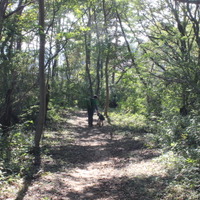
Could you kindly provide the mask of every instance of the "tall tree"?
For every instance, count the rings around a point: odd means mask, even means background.
[[[39,34],[40,40],[39,59],[39,92],[39,114],[38,118],[37,123],[35,138],[35,149],[38,150],[40,146],[40,142],[43,131],[44,124],[45,120],[45,116],[46,100],[46,96],[45,77],[45,35],[45,15],[44,4],[44,0],[39,0]]]
[[[91,22],[92,18],[91,13],[91,9],[89,6],[88,11],[88,21],[87,26],[89,29],[89,31],[86,31],[85,34],[85,51],[86,57],[85,61],[86,67],[85,65],[86,69],[86,74],[89,85],[89,87],[90,95],[93,96],[93,87],[91,77],[90,71],[91,63]]]
[[[105,109],[104,112],[105,116],[108,117],[109,99],[110,99],[109,88],[109,71],[108,73],[109,67],[108,69],[109,65],[110,57],[110,51],[111,45],[108,29],[108,17],[106,4],[105,0],[103,0],[103,5],[104,21],[105,37],[105,44],[106,48],[105,53],[105,77],[106,93]]]
[[[96,45],[97,51],[96,49],[97,53],[96,51],[97,56],[96,67],[96,92],[95,92],[98,96],[100,92],[101,78],[101,74],[103,58],[102,57],[102,45],[100,39],[100,31],[98,26],[100,22],[99,22],[97,14],[97,10],[95,8],[93,9],[94,15],[94,20],[96,32],[96,36],[97,40]]]

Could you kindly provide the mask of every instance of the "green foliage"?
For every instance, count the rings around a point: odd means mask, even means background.
[[[199,191],[200,180],[200,176],[199,169],[200,165],[196,163],[190,162],[184,157],[172,151],[167,151],[169,152],[165,153],[160,157],[157,159],[160,161],[165,165],[169,172],[172,178],[172,180],[168,186],[165,190],[165,199],[168,200],[173,198],[178,199],[198,200],[200,196]]]
[[[177,116],[167,120],[161,120],[159,123],[158,133],[156,133],[160,135],[160,141],[164,146],[173,150],[177,152],[183,156],[187,159],[193,162],[200,163],[200,154],[199,150],[200,142],[200,134],[199,117],[190,117],[192,116],[184,117],[179,117]]]
[[[47,117],[47,121],[51,121],[52,122],[57,123],[61,120],[60,111],[62,111],[62,108],[58,106],[53,106],[51,102],[50,102],[48,106]]]
[[[22,123],[21,127],[22,127],[24,131],[30,131],[34,129],[35,127],[35,125],[37,118],[39,107],[39,105],[35,105],[31,106],[29,108],[25,109],[24,110],[23,112],[19,117]]]
[[[144,132],[146,130],[147,126],[146,122],[146,117],[143,115],[139,114],[125,113],[121,112],[120,114],[117,112],[114,111],[110,113],[111,123],[116,126],[123,129],[124,128],[129,129],[134,131],[134,133],[139,132]]]
[[[83,92],[83,85],[80,84],[75,82],[56,81],[55,85],[53,85],[52,96],[51,101],[52,105],[56,107],[59,106],[63,108],[74,106],[78,105],[78,101],[81,101],[82,97],[86,94]]]
[[[164,151],[169,151],[174,153],[171,156],[169,153],[165,160],[167,161],[166,165],[171,169],[170,173],[175,177],[172,183],[171,187],[168,188],[170,192],[173,188],[177,187],[182,190],[182,194],[176,190],[173,191],[174,194],[172,196],[177,196],[177,200],[181,196],[187,199],[198,199],[199,195],[200,175],[199,171],[200,163],[200,153],[199,149],[200,143],[200,128],[199,124],[200,120],[199,116],[188,116],[190,115],[184,117],[180,116],[174,116],[170,118],[170,116],[166,117],[166,114],[163,118],[154,122],[154,127],[156,131],[154,134],[154,140],[157,140],[157,144],[161,145]],[[192,196],[188,196],[187,191],[191,191]]]
[[[145,92],[143,86],[139,80],[138,77],[135,77],[135,73],[134,70],[130,70],[124,75],[119,85],[116,85],[112,86],[111,91],[111,99],[112,101],[112,96],[115,96],[116,101],[122,112],[126,112],[142,114],[146,113],[146,101]]]
[[[1,176],[0,182],[3,183],[4,181],[8,181],[11,177],[22,176],[22,177],[27,175],[30,173],[30,169],[32,165],[33,158],[29,153],[30,147],[32,146],[33,142],[33,135],[29,133],[20,132],[22,131],[20,130],[25,128],[21,126],[10,132],[9,137],[6,138],[2,136],[0,138],[0,146],[1,144],[0,155],[1,158],[0,163],[0,178]],[[24,126],[28,126],[25,123]]]

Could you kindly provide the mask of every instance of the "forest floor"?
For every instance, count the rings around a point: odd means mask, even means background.
[[[147,133],[135,133],[135,136],[117,134],[117,128],[107,123],[102,128],[95,125],[91,129],[87,125],[87,115],[85,111],[80,111],[71,116],[64,116],[66,117],[58,131],[46,131],[43,140],[43,152],[41,155],[41,163],[39,171],[30,179],[24,180],[15,197],[9,197],[9,193],[5,199],[26,200],[156,200],[164,199],[164,191],[167,186],[168,174],[164,166],[156,159],[160,154],[159,149],[148,149],[145,144],[142,135]],[[94,124],[96,124],[97,117],[96,115]]]

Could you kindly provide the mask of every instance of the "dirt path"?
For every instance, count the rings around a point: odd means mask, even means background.
[[[26,192],[21,199],[28,200],[151,200],[162,199],[160,195],[165,186],[165,179],[167,175],[161,165],[152,159],[159,155],[158,151],[146,149],[142,141],[115,135],[111,141],[110,134],[114,129],[107,124],[103,127],[99,127],[87,128],[87,122],[86,113],[81,112],[77,115],[69,119],[66,124],[67,128],[60,132],[56,132],[52,135],[46,135],[46,140],[51,141],[51,146],[45,145],[44,150],[45,154],[42,157],[42,163],[40,171],[33,181],[26,185]]]

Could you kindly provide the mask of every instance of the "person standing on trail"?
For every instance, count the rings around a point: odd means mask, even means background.
[[[88,123],[89,127],[92,127],[93,125],[93,116],[96,109],[97,115],[98,113],[98,105],[97,100],[98,98],[95,94],[93,97],[88,100],[87,105],[88,119]]]

